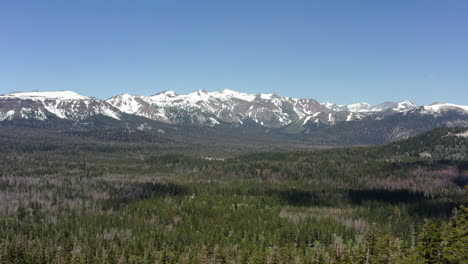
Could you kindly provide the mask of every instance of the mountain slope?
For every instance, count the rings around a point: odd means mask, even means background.
[[[427,158],[439,160],[468,160],[468,128],[454,127],[456,128],[438,128],[414,137],[383,146],[383,148],[398,155]]]
[[[408,138],[433,129],[441,127],[468,127],[468,112],[457,109],[453,109],[434,114],[426,112],[423,107],[406,112],[390,114],[383,113],[365,118],[361,120],[346,122],[342,122],[335,125],[319,129],[310,126],[302,133],[306,140],[318,143],[323,142],[341,144],[380,144]]]

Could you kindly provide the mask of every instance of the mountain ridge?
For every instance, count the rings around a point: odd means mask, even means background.
[[[292,137],[301,137],[314,142],[343,142],[355,144],[373,144],[402,139],[440,126],[468,126],[468,106],[445,103],[436,103],[418,106],[409,101],[389,102],[373,105],[366,103],[356,103],[348,105],[339,105],[328,102],[322,103],[310,98],[306,99],[279,96],[275,94],[251,94],[226,89],[212,92],[201,90],[186,94],[179,95],[173,91],[163,91],[150,96],[122,94],[103,100],[88,96],[80,95],[72,91],[42,92],[17,92],[0,95],[0,122],[10,121],[33,120],[44,121],[49,119],[66,120],[77,126],[103,126],[126,127],[139,130],[150,130],[159,126],[158,122],[176,126],[181,125],[208,127],[243,127],[257,131],[263,129],[265,133],[278,133]]]
[[[147,117],[161,121],[176,123],[181,122],[181,117],[173,113],[182,111],[189,115],[194,114],[202,124],[215,125],[222,123],[234,123],[243,124],[244,119],[250,119],[259,124],[268,127],[281,127],[300,120],[305,124],[310,121],[331,125],[337,122],[359,119],[374,112],[382,111],[391,108],[384,103],[376,106],[384,106],[379,109],[367,103],[356,109],[351,105],[338,105],[331,103],[321,103],[311,98],[302,98],[282,97],[275,94],[251,94],[226,89],[209,93],[205,90],[200,90],[187,94],[179,95],[172,91],[164,91],[151,96],[121,94],[105,100],[124,112]],[[405,101],[395,103],[391,103],[394,111],[403,111],[417,107],[413,103]],[[329,118],[317,118],[318,114],[327,115]],[[336,114],[343,111],[348,112],[346,116]]]
[[[191,93],[181,95],[169,90],[160,92],[150,96],[136,95],[126,93],[114,96],[106,100],[101,100],[93,97],[80,95],[72,91],[38,92],[16,92],[0,95],[4,106],[7,99],[14,100],[29,100],[37,101],[32,114],[28,107],[21,107],[21,110],[1,109],[0,114],[0,120],[10,119],[14,117],[44,119],[48,117],[44,112],[55,115],[60,118],[74,119],[95,114],[103,114],[118,120],[120,112],[144,117],[155,120],[171,123],[196,123],[213,126],[223,123],[232,123],[243,124],[245,120],[249,119],[263,126],[270,127],[281,127],[300,120],[304,125],[309,122],[321,123],[331,125],[337,122],[361,119],[369,114],[390,109],[397,112],[412,109],[417,106],[409,101],[395,102],[385,102],[375,106],[365,103],[358,103],[347,105],[339,105],[331,103],[322,103],[310,98],[302,98],[282,97],[275,94],[250,94],[227,89],[211,92],[202,89]],[[91,101],[95,104],[90,110],[86,112]],[[63,102],[76,101],[74,105],[67,105]],[[338,115],[337,112],[347,112],[346,118],[343,114]],[[23,105],[24,102],[17,101],[16,105]],[[83,104],[87,106],[76,107],[76,104]],[[320,114],[328,117],[317,118]]]

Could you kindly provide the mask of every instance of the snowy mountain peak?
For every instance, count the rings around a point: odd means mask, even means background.
[[[328,102],[324,102],[326,103],[321,103],[322,105],[330,109],[331,109],[336,105],[334,103]]]
[[[348,105],[347,104],[347,109],[352,112],[366,112],[370,110],[371,106],[370,104],[362,102],[358,102],[360,103],[355,103]]]
[[[273,93],[271,94],[260,94],[256,95],[259,96],[257,97],[263,100],[270,100],[276,97],[277,97],[277,95]]]
[[[224,88],[226,89],[223,89],[219,92],[226,93],[231,93],[229,94],[236,93],[240,93],[238,92],[230,89]]]
[[[171,100],[174,98],[178,97],[178,95],[173,91],[165,91],[158,93],[152,96],[148,97],[147,98],[153,101],[164,101]],[[139,96],[139,97],[144,99],[146,97],[142,96]]]
[[[91,99],[91,97],[79,95],[78,93],[71,91],[56,91],[46,92],[34,91],[32,92],[16,92],[3,95],[0,95],[0,98],[15,98],[20,99],[43,100],[52,100],[56,99],[65,100],[82,100]]]
[[[223,90],[215,92],[209,93],[215,98],[221,100],[228,100],[232,98],[234,98],[246,101],[252,101],[255,99],[255,95],[236,91],[228,89],[223,89]]]
[[[167,91],[163,91],[158,93],[152,96],[162,95],[169,96],[169,97],[173,97],[177,96],[176,92],[175,92],[171,90],[165,90]]]
[[[416,108],[417,106],[417,105],[410,101],[402,101],[398,103],[398,107],[401,108],[408,107],[412,108]]]
[[[400,102],[386,102],[376,105],[372,105],[363,102],[359,103],[355,103],[347,105],[338,105],[328,102],[320,104],[333,111],[347,111],[355,113],[365,113],[380,112],[390,110],[397,112],[402,112],[417,108],[415,104],[409,101],[402,101]]]
[[[321,103],[321,105],[328,109],[332,111],[337,111],[348,110],[347,107],[348,106],[343,105],[339,105],[329,102],[324,102],[326,103]]]
[[[10,120],[15,118],[22,119],[34,119],[45,120],[52,116],[62,119],[78,120],[82,120],[92,116],[99,115],[107,116],[116,119],[120,119],[120,110],[109,103],[92,97],[84,96],[78,94],[72,91],[34,92],[16,92],[3,95],[0,95],[0,121],[5,120]]]
[[[437,102],[430,105],[424,106],[423,107],[424,112],[441,113],[441,112],[451,110],[468,111],[468,106],[463,105],[459,105],[447,103],[441,103]]]

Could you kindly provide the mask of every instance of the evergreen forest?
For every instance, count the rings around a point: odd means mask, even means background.
[[[52,131],[42,128],[28,128],[1,127],[0,132],[0,264],[59,264],[112,263],[125,264],[226,263],[260,264],[289,263],[360,263],[364,264],[405,263],[468,263],[468,137],[458,136],[467,128],[440,128],[413,138],[384,145],[345,147],[301,147],[268,142],[255,145],[215,142],[196,142],[160,138],[150,132],[104,130]]]

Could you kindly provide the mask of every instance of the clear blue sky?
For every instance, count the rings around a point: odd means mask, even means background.
[[[344,104],[360,101],[375,103],[383,101],[408,99],[420,104],[442,101],[468,105],[468,1],[393,0],[389,1],[335,1],[331,0],[315,1],[198,0],[106,1],[102,0],[56,1],[29,1],[16,0],[2,2],[0,6],[0,92],[40,90],[70,90],[104,99],[122,93],[149,95],[166,89],[184,93],[202,89],[212,91],[226,88],[253,93],[275,93],[285,96],[312,98]]]

